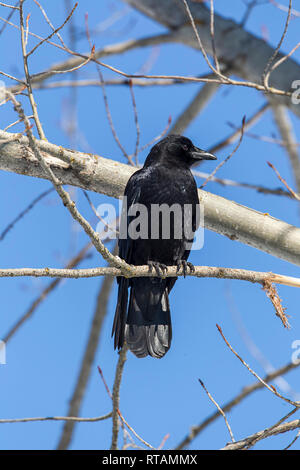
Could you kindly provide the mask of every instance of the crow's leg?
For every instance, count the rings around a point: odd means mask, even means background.
[[[164,277],[164,274],[167,272],[168,266],[162,263],[161,263],[154,261],[149,261],[148,260],[149,272],[152,272],[154,268],[158,277]]]
[[[195,268],[193,264],[185,260],[178,260],[176,264],[177,264],[177,273],[182,268],[184,276],[185,278],[188,271],[189,268],[189,273],[191,273],[195,272]]]

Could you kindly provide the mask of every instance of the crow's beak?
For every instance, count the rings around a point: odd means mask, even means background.
[[[192,158],[197,161],[200,160],[216,160],[217,158],[216,156],[210,153],[196,147],[194,147],[194,149],[191,153]]]

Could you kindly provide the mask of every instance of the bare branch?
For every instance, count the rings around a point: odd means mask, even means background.
[[[226,81],[228,81],[227,77],[226,77],[216,68],[211,64],[208,57],[205,49],[203,45],[200,37],[198,32],[196,24],[190,9],[186,0],[182,0],[183,3],[190,21],[198,43],[200,49],[207,64],[212,71],[213,72],[220,78],[221,82]],[[210,25],[210,31],[212,42],[213,54],[216,58],[215,50],[215,47],[213,29],[213,21],[212,14],[213,16],[212,2],[211,2]],[[216,59],[216,66],[218,66],[218,63]]]
[[[131,79],[129,82],[129,86],[132,102],[133,110],[134,114],[134,118],[136,130],[136,142],[134,154],[135,162],[136,166],[138,166],[138,157],[140,138],[140,127],[139,122],[137,109],[136,100],[133,88],[133,83]]]
[[[7,7],[13,9],[18,10],[21,9],[17,6],[14,6],[6,4],[2,2],[0,2],[0,6]]]
[[[51,187],[51,188],[45,191],[44,191],[40,194],[23,210],[16,216],[0,234],[0,241],[2,241],[10,230],[14,227],[16,223],[24,217],[37,203],[49,194],[55,189]]]
[[[257,378],[262,384],[262,385],[270,391],[279,398],[297,408],[300,408],[300,402],[296,402],[285,397],[278,392],[273,385],[270,385],[261,378],[242,358],[233,348],[227,340],[224,335],[219,325],[216,325],[219,332],[226,344],[229,348],[234,354],[249,371],[249,372]]]
[[[46,277],[69,278],[75,279],[97,277],[106,275],[115,276],[125,276],[129,278],[136,277],[153,277],[157,275],[149,270],[149,266],[138,266],[130,265],[130,271],[124,273],[121,268],[113,267],[102,267],[82,269],[50,268],[8,268],[0,269],[0,277]],[[235,268],[216,267],[208,266],[195,266],[195,270],[191,272],[186,273],[187,277],[228,279],[239,280],[262,284],[268,282],[300,288],[300,278],[293,277],[269,272],[261,272]],[[168,266],[168,268],[164,273],[164,277],[168,277],[185,276],[183,268],[178,270],[178,266]]]
[[[211,177],[210,180],[221,185],[225,186],[240,187],[254,190],[262,194],[267,194],[281,196],[292,198],[291,192],[285,190],[281,188],[270,188],[265,186],[232,180],[227,178],[223,178]],[[205,179],[209,177],[209,173],[203,172],[197,170],[193,170],[193,174],[198,177]]]
[[[180,450],[190,445],[194,438],[195,438],[210,424],[220,417],[220,412],[216,410],[216,412],[208,416],[203,422],[196,426],[193,426],[190,431],[187,435],[178,445],[176,449]],[[258,390],[264,389],[264,386],[259,380],[251,385],[244,387],[241,392],[228,402],[222,405],[223,412],[229,412],[231,409],[253,393]],[[267,383],[279,377],[300,366],[300,362],[296,363],[291,362],[286,365],[270,373],[263,378],[263,381]]]
[[[27,310],[17,321],[9,330],[3,338],[3,342],[7,343],[25,322],[32,317],[37,308],[45,299],[58,285],[63,278],[57,278],[48,285],[41,293],[31,304]],[[89,243],[80,250],[78,254],[71,259],[68,263],[66,267],[68,269],[72,269],[78,265],[86,256],[89,249],[90,249],[93,244]]]
[[[222,63],[234,68],[234,74],[239,76],[253,86],[254,83],[259,84],[265,65],[274,52],[274,48],[261,39],[256,37],[241,27],[240,24],[215,13],[214,17],[215,35],[218,42],[218,54],[222,59]],[[186,10],[182,8],[174,8],[173,0],[138,0],[124,0],[129,4],[143,13],[172,30],[176,30],[179,41],[188,46],[199,49],[199,44],[193,29],[186,24]],[[300,65],[289,57],[284,63],[273,72],[271,86],[268,91],[273,93],[272,88],[289,91],[294,80],[298,80],[300,75]],[[211,14],[204,2],[189,2],[189,7],[195,23],[201,26],[201,41],[208,54],[213,54],[211,41],[210,22]],[[292,109],[295,114],[300,115],[300,107],[292,103],[291,98],[280,98],[279,102],[284,103]],[[232,80],[223,84],[239,85],[238,81]],[[257,90],[266,91],[262,84],[262,89],[256,86]],[[286,55],[279,53],[280,58]],[[245,86],[247,82],[239,82]],[[287,96],[292,95],[288,92]]]
[[[236,443],[229,444],[221,450],[235,450],[242,449],[251,444],[254,439],[258,441],[258,440],[283,433],[300,428],[300,419],[296,419],[298,420],[291,421],[277,426],[268,431],[269,430],[263,430],[256,433],[240,441],[234,442]]]
[[[119,397],[121,381],[126,358],[127,351],[128,349],[127,345],[124,345],[120,352],[115,374],[115,378],[113,388],[112,398],[113,404],[113,412],[112,416],[113,426],[112,435],[111,450],[116,450],[118,447],[118,439],[119,417],[119,405],[120,397]]]
[[[114,277],[106,276],[101,284],[97,299],[95,313],[91,325],[87,343],[80,367],[75,387],[69,405],[68,416],[78,416],[85,391],[87,386],[99,341],[101,331],[104,319],[106,314],[109,296],[112,288]],[[66,422],[58,443],[57,449],[66,449],[69,447],[73,434],[76,422]]]
[[[27,54],[27,58],[36,51],[38,47],[39,47],[50,39],[62,29],[70,19],[78,5],[78,3],[76,3],[70,13],[65,20],[62,25],[55,29],[54,29],[52,33],[45,38],[43,39],[30,50]]]
[[[271,103],[276,124],[281,135],[287,154],[289,158],[296,184],[297,192],[300,193],[300,163],[297,142],[294,134],[293,129],[292,123],[288,115],[286,107],[278,103],[271,99]]]
[[[88,222],[80,213],[76,207],[69,194],[69,193],[64,190],[60,181],[55,175],[47,161],[44,158],[35,142],[35,140],[31,132],[29,122],[20,104],[10,92],[6,92],[14,105],[16,111],[24,123],[29,144],[36,158],[39,162],[43,170],[48,176],[61,199],[64,206],[68,209],[74,220],[76,220],[81,226],[89,237],[95,247],[107,262],[110,264],[125,270],[125,272],[130,271],[131,267],[125,261],[118,257],[111,254],[109,250],[103,244],[98,233],[94,231]]]
[[[296,193],[293,190],[282,177],[278,171],[272,163],[268,162],[267,163],[275,172],[278,178],[286,187],[292,196],[294,198],[299,201],[300,201],[300,196]]]
[[[169,132],[176,134],[182,134],[184,131],[196,117],[200,113],[217,91],[220,85],[221,84],[215,83],[205,83],[200,89],[192,100],[183,112],[177,119],[171,128]]]
[[[233,133],[224,139],[220,142],[210,147],[209,151],[210,153],[214,153],[223,148],[234,142],[237,138],[240,138],[242,130],[243,123],[242,126],[237,128],[236,129]],[[246,129],[248,129],[258,121],[264,114],[269,108],[270,104],[266,103],[263,105],[255,112],[253,114],[250,118],[245,120],[244,127],[244,134]]]
[[[214,60],[215,66],[218,73],[220,73],[220,67],[216,51],[215,41],[214,26],[214,0],[210,0],[210,31],[212,43],[212,53]]]
[[[135,436],[139,440],[147,447],[151,449],[155,449],[151,445],[140,436],[139,436],[133,428],[127,422],[122,414],[119,409],[117,409],[117,413],[120,417],[122,426],[125,425]],[[98,366],[98,371],[104,384],[106,390],[111,399],[113,400],[113,395],[112,395],[106,382],[104,376],[102,369]],[[118,364],[120,364],[121,369],[124,365],[123,361],[123,357],[120,361],[120,356],[119,359]],[[125,355],[125,349],[127,352],[127,348],[126,346],[120,351],[123,351]]]
[[[259,434],[258,436],[247,439],[247,444],[245,447],[247,450],[252,447],[258,442],[263,439],[272,435],[272,431],[277,428],[287,419],[295,413],[298,409],[296,406],[294,409],[287,414],[277,422],[275,424],[264,430],[264,432]]]
[[[25,76],[26,78],[26,84],[33,115],[39,136],[41,140],[46,140],[46,138],[39,118],[37,110],[37,106],[33,95],[31,81],[31,77],[29,72],[28,63],[28,58],[26,50],[26,42],[24,29],[23,6],[24,0],[20,0],[19,6],[20,14],[20,21],[21,39],[23,59]]]
[[[269,79],[274,61],[278,54],[284,39],[287,33],[288,28],[291,16],[292,4],[292,0],[289,0],[289,4],[288,13],[283,33],[277,46],[272,55],[267,63],[267,64],[262,75],[262,81],[265,87],[266,91],[269,91]]]
[[[202,380],[198,378],[199,382],[207,394],[210,399],[214,404],[217,408],[219,412],[223,417],[225,421],[225,423],[228,429],[231,439],[232,442],[236,442],[235,441],[231,428],[229,424],[226,416],[224,411],[222,409],[214,399],[208,391],[205,386]]]
[[[139,39],[128,40],[120,43],[106,46],[104,48],[96,50],[92,60],[98,63],[97,60],[101,58],[117,54],[121,54],[136,48],[149,46],[159,44],[176,42],[176,35],[173,33],[168,33],[166,34],[156,35]],[[54,75],[59,72],[67,72],[82,66],[82,63],[87,60],[90,54],[89,52],[81,54],[72,51],[64,45],[55,44],[47,38],[46,43],[58,48],[72,55],[72,57],[62,62],[55,64],[47,70],[35,74],[31,76],[31,82],[32,86],[52,77]],[[29,31],[29,34],[43,42],[44,38],[36,34]],[[9,91],[15,93],[18,91],[19,87],[12,87]],[[8,22],[9,25],[19,29],[18,25]],[[0,20],[5,21],[4,19],[0,17]],[[130,77],[134,80],[134,76]]]
[[[242,120],[241,133],[238,143],[231,153],[222,161],[216,167],[202,184],[200,187],[201,190],[216,173],[237,151],[241,144],[243,137],[244,133],[245,121],[245,115]]]
[[[9,423],[18,423],[25,422],[23,423],[42,421],[59,421],[76,422],[74,423],[81,422],[97,422],[105,420],[111,418],[112,414],[111,412],[107,414],[102,416],[89,418],[80,417],[64,416],[40,417],[26,418],[0,419],[0,424]]]

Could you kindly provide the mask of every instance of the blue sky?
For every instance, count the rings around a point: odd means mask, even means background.
[[[267,373],[251,352],[245,340],[245,331],[264,357],[277,369],[291,361],[293,340],[300,339],[299,292],[295,288],[281,286],[278,290],[290,318],[291,330],[284,329],[261,287],[240,281],[210,279],[180,278],[170,297],[173,328],[172,348],[162,360],[147,358],[140,360],[128,353],[121,387],[120,408],[129,424],[147,441],[157,447],[168,433],[165,448],[173,448],[185,437],[192,425],[196,425],[216,410],[197,381],[200,377],[216,401],[222,405],[255,380],[227,348],[215,327],[218,322],[229,341],[259,375]],[[65,415],[84,351],[101,279],[64,280],[7,344],[7,365],[0,365],[0,418]],[[52,192],[21,220],[0,244],[1,267],[62,267],[87,241],[86,235],[76,226],[56,195]],[[69,89],[43,90],[34,92],[40,117],[48,140],[59,145],[88,151],[120,161],[125,161],[112,136],[107,120],[101,90],[94,87],[77,89],[77,118],[80,136],[73,142],[64,131],[75,96]],[[249,116],[263,104],[265,98],[254,89],[222,87],[185,133],[199,147],[208,148],[232,132],[228,122],[240,125],[243,115]],[[294,182],[287,157],[283,148],[245,136],[237,153],[218,173],[219,177],[277,188],[280,184],[265,162],[270,160],[292,187]],[[286,262],[207,230],[203,249],[192,252],[190,260],[196,265],[236,267],[299,276],[299,268]],[[122,18],[103,33],[92,37],[97,48],[128,39],[164,32],[162,27],[116,0],[104,0],[95,7],[95,1],[80,1],[74,17],[76,26],[84,31],[84,18],[87,11],[91,30],[119,10],[124,10]],[[190,84],[165,87],[134,88],[143,145],[164,130],[170,115],[174,121],[199,89],[199,85]],[[101,367],[108,385],[112,388],[117,357],[110,335],[116,299],[116,285],[114,285],[87,391],[81,409],[81,416],[92,417],[110,412],[111,403],[97,371],[97,364]],[[273,424],[290,411],[290,407],[265,389],[252,395],[227,415],[235,437],[239,439]],[[29,177],[0,172],[0,231],[40,193],[50,187],[49,182]],[[50,281],[46,279],[1,279],[0,340],[26,310],[32,301]],[[1,424],[0,449],[54,449],[62,429],[62,423],[44,422],[24,424]],[[264,195],[242,188],[235,188],[209,183],[206,190],[299,226],[299,206],[290,199]],[[208,71],[200,52],[180,45],[162,45],[149,74],[199,74]],[[129,153],[135,149],[136,132],[129,90],[120,86],[107,88],[110,107],[119,138]],[[267,35],[271,45],[277,45],[287,16],[269,3],[255,8],[247,24],[247,29],[258,36]],[[105,449],[111,445],[111,420],[77,425],[71,449]],[[20,42],[17,30],[8,26],[0,37],[0,70],[23,78]],[[213,449],[222,447],[230,439],[223,419],[219,418],[192,442],[192,449]],[[128,72],[136,73],[152,54],[150,47],[107,58],[106,62]],[[42,46],[30,61],[30,72],[36,73],[66,58],[66,54],[51,46]],[[239,21],[246,10],[241,0],[216,1],[215,10],[225,16]],[[42,35],[49,33],[42,16],[32,0],[25,3],[26,13],[31,11],[30,30]],[[64,2],[55,0],[42,3],[54,25],[60,25],[66,16]],[[279,136],[269,110],[251,131],[262,136]],[[265,440],[257,445],[257,449],[279,449],[285,447],[295,435],[289,434]],[[286,53],[298,42],[299,19],[292,20],[282,48]],[[95,227],[97,222],[81,190],[75,192],[79,209]],[[298,369],[285,376],[291,391],[285,393],[290,397],[300,394]],[[16,120],[11,104],[0,107],[1,129]],[[105,265],[96,252],[92,251],[93,256],[82,263],[81,267]],[[97,78],[95,67],[91,64],[78,73],[79,78]],[[95,206],[103,202],[117,202],[99,194],[89,193]],[[75,44],[78,51],[89,50],[85,35]],[[218,160],[224,159],[233,147],[217,152]],[[211,162],[205,162],[200,170],[210,172],[213,168]],[[297,136],[300,122],[291,114]],[[8,9],[0,6],[0,16],[7,17]],[[110,72],[104,70],[105,78],[118,78]],[[22,98],[26,111],[30,114],[29,104]],[[67,28],[63,33],[67,42],[69,37]],[[147,155],[146,151],[140,155],[141,163]],[[37,43],[30,38],[29,47]],[[15,14],[11,21],[19,23]],[[70,78],[62,75],[54,80]],[[298,50],[293,57],[299,61]],[[292,448],[299,449],[299,441]]]

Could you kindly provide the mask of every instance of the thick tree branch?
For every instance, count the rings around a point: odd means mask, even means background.
[[[231,239],[239,241],[300,266],[300,229],[270,216],[208,192],[199,189],[199,198],[204,210],[204,222],[206,228],[227,236]],[[62,184],[69,184],[114,197],[122,197],[128,179],[136,170],[130,166],[106,158],[65,149],[45,141],[35,140],[35,144],[54,174]],[[11,134],[0,130],[0,169],[26,175],[49,179],[49,177],[39,163],[29,145],[28,138],[19,134]]]
[[[263,40],[250,33],[233,20],[225,18],[215,13],[214,18],[214,34],[216,53],[224,65],[234,69],[234,73],[243,79],[260,85],[262,75],[269,60],[273,55],[275,50]],[[127,3],[172,31],[177,30],[177,41],[194,48],[199,49],[199,45],[193,29],[190,25],[186,10],[181,0],[128,0],[123,0]],[[213,55],[213,49],[210,26],[210,11],[204,3],[188,1],[188,4],[198,29],[203,47],[208,54]],[[293,82],[299,79],[300,73],[300,65],[290,57],[272,72],[270,79],[271,86],[281,90],[290,91]],[[295,114],[300,115],[300,107],[292,103],[290,97],[277,97],[278,101],[284,103],[292,109]],[[281,58],[285,55],[279,53],[277,58]]]

